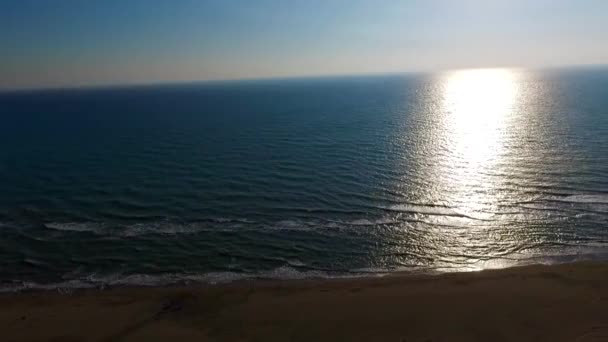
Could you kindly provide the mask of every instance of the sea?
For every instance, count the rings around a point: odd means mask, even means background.
[[[0,290],[93,288],[229,282],[246,279],[290,279],[377,276],[400,272],[462,272],[537,263],[555,263],[608,259],[608,67],[579,67],[555,69],[479,69],[424,73],[181,83],[177,84],[7,91],[0,93]]]

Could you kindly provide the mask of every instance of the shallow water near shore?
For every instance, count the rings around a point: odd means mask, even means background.
[[[555,263],[606,258],[608,238],[608,69],[583,68],[539,71],[512,69],[465,70],[446,73],[223,82],[157,86],[0,93],[0,286],[4,289],[105,286],[110,285],[162,285],[186,282],[219,282],[255,278],[354,277],[402,271],[466,271],[534,263]]]

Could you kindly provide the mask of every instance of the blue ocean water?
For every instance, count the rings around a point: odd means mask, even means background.
[[[566,261],[605,257],[608,248],[608,68],[580,68],[555,70],[490,69],[421,74],[196,83],[176,85],[8,92],[0,94],[0,288],[13,289],[34,287],[163,284],[188,281],[222,281],[252,277],[285,278],[351,276],[406,270],[471,270],[533,262]]]

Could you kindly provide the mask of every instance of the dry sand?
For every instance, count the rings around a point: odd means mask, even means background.
[[[82,290],[68,295],[47,291],[0,295],[0,341],[299,341],[608,341],[608,263],[579,263],[559,266],[533,266],[478,272],[435,275],[401,275],[372,279],[241,282],[229,285],[161,288],[126,288],[106,290]]]

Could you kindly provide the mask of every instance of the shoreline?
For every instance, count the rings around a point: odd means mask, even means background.
[[[429,267],[415,266],[396,269],[359,269],[331,272],[316,269],[306,268],[302,270],[296,265],[284,265],[274,269],[252,273],[244,273],[236,271],[220,271],[197,274],[197,273],[121,274],[92,277],[69,279],[59,282],[29,282],[16,283],[12,285],[0,283],[0,295],[9,294],[54,291],[69,293],[85,290],[104,290],[128,288],[146,288],[208,286],[226,286],[231,284],[261,282],[324,281],[378,279],[388,277],[415,276],[432,276],[449,274],[472,273],[535,266],[542,266],[551,267],[571,264],[592,263],[608,263],[608,252],[601,252],[578,255],[571,254],[530,257],[526,259],[495,259],[460,267]]]
[[[115,287],[108,289],[76,289],[68,295],[46,289],[0,294],[0,326],[6,341],[158,341],[176,338],[186,341],[273,341],[348,340],[431,341],[600,341],[608,339],[608,262],[588,261],[555,265],[533,265],[469,272],[427,274],[399,273],[378,277],[283,280],[242,280],[220,285],[205,284],[156,287]]]

